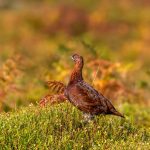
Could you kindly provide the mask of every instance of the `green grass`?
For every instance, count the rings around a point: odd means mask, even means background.
[[[94,149],[98,150],[103,149],[136,149],[146,149],[146,150],[150,149],[150,115],[149,117],[150,110],[144,107],[142,108],[138,106],[134,105],[125,104],[121,106],[120,111],[124,113],[126,117],[126,119],[121,118],[113,116],[98,116],[91,122],[85,125],[82,121],[82,114],[78,110],[67,103],[68,104],[62,104],[56,105],[52,107],[41,108],[37,106],[33,106],[25,108],[8,113],[4,113],[0,115],[0,148],[1,150],[5,149],[9,150],[10,149],[24,150],[25,149],[46,149],[55,150],[59,149],[64,150],[78,149],[78,150],[82,149],[86,150],[88,149],[92,150]]]

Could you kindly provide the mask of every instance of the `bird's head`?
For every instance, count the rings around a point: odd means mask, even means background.
[[[75,64],[79,65],[83,65],[83,57],[77,54],[73,54],[71,57],[75,63]]]
[[[83,57],[77,54],[73,54],[71,57],[73,60],[75,64],[71,75],[70,83],[73,82],[80,81],[78,80],[83,80],[82,74],[83,64],[84,66]]]

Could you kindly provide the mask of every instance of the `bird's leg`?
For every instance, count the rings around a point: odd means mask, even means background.
[[[92,119],[93,121],[94,115],[88,114],[89,113],[85,113],[83,114],[84,122],[86,122],[86,123],[91,121]]]

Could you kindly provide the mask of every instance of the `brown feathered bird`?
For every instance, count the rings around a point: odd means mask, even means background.
[[[72,57],[72,58],[75,63],[75,65],[70,78],[69,82],[64,91],[65,92],[64,94],[67,99],[76,107],[83,112],[86,120],[88,120],[92,119],[95,115],[104,114],[108,114],[124,117],[123,115],[116,110],[110,101],[99,92],[96,90],[90,85],[84,81],[82,74],[83,65],[84,65],[83,57],[78,55],[79,54],[74,54]]]

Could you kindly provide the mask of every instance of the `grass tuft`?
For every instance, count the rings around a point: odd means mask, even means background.
[[[98,116],[91,122],[87,124],[83,123],[82,119],[82,115],[80,111],[70,105],[71,104],[65,103],[67,104],[60,104],[53,107],[49,107],[41,108],[37,106],[33,106],[25,108],[20,109],[10,113],[4,113],[0,115],[0,149],[21,149],[19,150],[28,149],[49,149],[53,150],[60,149],[108,149],[149,149],[150,145],[150,127],[149,129],[150,123],[149,110],[145,108],[140,108],[141,110],[139,114],[139,105],[132,106],[128,104],[124,104],[122,107],[122,111],[126,115],[126,119],[121,118],[113,116]],[[144,114],[144,119],[142,118]]]

